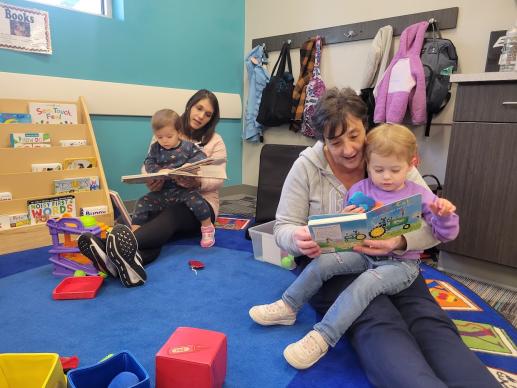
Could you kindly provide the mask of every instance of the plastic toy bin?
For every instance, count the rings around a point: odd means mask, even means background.
[[[281,267],[281,259],[288,254],[277,246],[273,233],[274,226],[276,221],[271,221],[266,223],[249,228],[249,233],[252,240],[253,252],[256,259],[262,261],[270,263]]]
[[[66,388],[66,380],[61,365],[58,354],[52,353],[6,353],[0,355],[0,387],[48,388]]]
[[[122,372],[130,372],[135,374],[140,381],[136,384],[131,386],[131,388],[150,388],[150,379],[147,372],[131,353],[126,351],[122,351],[96,364],[71,370],[68,374],[68,388],[89,388],[93,387],[100,388],[106,388],[117,375]]]

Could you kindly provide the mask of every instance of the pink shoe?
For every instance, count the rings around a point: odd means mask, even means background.
[[[202,238],[200,243],[201,247],[206,248],[212,247],[215,243],[215,229],[213,225],[209,226],[202,226],[201,228]]]

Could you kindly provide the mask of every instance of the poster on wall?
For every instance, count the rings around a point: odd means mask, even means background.
[[[48,12],[34,9],[20,7],[3,3],[0,3],[0,48],[9,49],[19,51],[47,54],[52,54]]]

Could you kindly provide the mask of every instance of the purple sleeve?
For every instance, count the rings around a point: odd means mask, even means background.
[[[364,183],[367,181],[366,179],[364,180],[362,180],[356,183],[352,186],[350,188],[347,192],[344,205],[346,206],[351,196],[357,192],[361,192],[364,191],[363,188]]]
[[[437,196],[426,190],[422,194],[422,215],[425,221],[431,226],[434,237],[442,242],[452,241],[459,235],[459,216],[455,213],[444,217],[435,215],[431,211],[430,206],[437,198]]]

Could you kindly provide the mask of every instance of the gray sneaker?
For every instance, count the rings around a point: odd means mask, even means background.
[[[283,300],[279,300],[271,304],[254,306],[249,311],[250,317],[257,323],[264,326],[275,325],[293,325],[296,320],[296,313],[288,306],[287,306]]]
[[[300,340],[287,346],[284,351],[284,356],[287,362],[296,369],[307,369],[313,365],[322,357],[327,353],[329,346],[319,332],[313,330]]]

